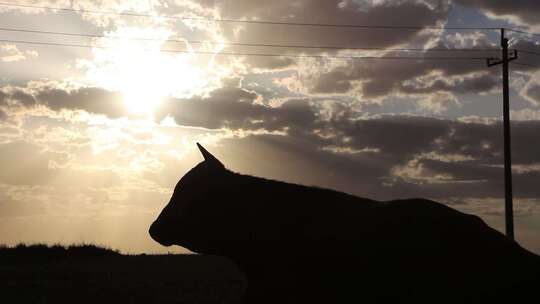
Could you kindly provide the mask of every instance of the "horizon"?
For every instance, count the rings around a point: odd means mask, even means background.
[[[531,0],[510,5],[484,0],[416,0],[395,2],[383,0],[295,1],[278,0],[256,5],[247,0],[109,1],[23,1],[0,2],[0,68],[3,72],[0,88],[0,245],[92,243],[126,253],[175,253],[190,252],[180,247],[163,247],[151,239],[147,229],[169,200],[179,178],[203,160],[195,144],[199,142],[234,172],[286,182],[326,188],[376,200],[422,197],[440,202],[458,210],[480,216],[490,226],[504,233],[504,190],[501,67],[487,67],[488,57],[500,57],[500,28],[506,28],[511,50],[518,50],[518,59],[510,64],[510,90],[515,238],[526,249],[540,255],[540,146],[536,144],[540,128],[540,2]]]

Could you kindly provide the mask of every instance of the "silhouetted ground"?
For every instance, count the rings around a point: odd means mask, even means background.
[[[125,255],[112,250],[91,245],[79,245],[70,247],[37,245],[20,245],[14,248],[0,247],[0,303],[197,303],[202,304],[209,303],[241,303],[241,299],[246,287],[246,280],[233,263],[222,257],[207,255]],[[500,301],[507,303],[520,303],[536,290],[539,280],[520,281],[519,286],[512,286],[511,298],[485,297],[475,298],[470,301],[460,301],[451,303],[496,303]],[[350,286],[346,287],[353,293],[364,293],[362,274],[357,273],[347,277],[333,278],[338,282],[348,281]],[[452,295],[435,292],[432,303],[448,303],[443,300]],[[377,301],[368,301],[364,303],[403,303],[390,297]],[[382,284],[379,289],[385,293],[394,294],[387,284]],[[475,271],[463,269],[464,280]],[[347,299],[349,295],[343,295],[346,301],[332,301],[332,303],[348,303]],[[309,301],[308,303],[331,303],[327,301]],[[477,282],[477,287],[480,288],[486,282]],[[391,284],[391,278],[386,278],[393,289],[396,285]],[[269,294],[276,291],[268,286]],[[498,288],[493,288],[491,293],[496,294]],[[415,301],[406,303],[427,303]],[[505,278],[493,278],[500,281]],[[284,303],[280,301],[275,304]],[[271,294],[266,295],[271,298]]]
[[[124,255],[112,250],[91,245],[78,245],[69,247],[37,245],[20,245],[14,248],[0,247],[0,303],[238,303],[245,288],[245,279],[231,261],[221,257],[204,255]]]

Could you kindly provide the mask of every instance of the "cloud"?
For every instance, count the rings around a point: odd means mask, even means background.
[[[316,103],[307,99],[292,99],[275,106],[264,105],[262,97],[255,92],[235,87],[226,87],[213,91],[206,97],[194,97],[190,99],[171,99],[161,110],[159,117],[172,116],[178,124],[213,129],[280,130],[286,130],[290,133],[300,134],[320,144],[360,151],[366,149],[377,149],[383,154],[387,153],[410,157],[427,149],[436,149],[446,155],[464,153],[476,159],[487,161],[501,161],[500,155],[496,154],[502,150],[500,121],[485,122],[471,120],[465,121],[444,120],[435,118],[403,115],[364,116],[349,106],[337,101],[330,101],[326,103]],[[532,119],[514,122],[513,127],[516,133],[513,145],[516,150],[514,157],[515,163],[527,163],[540,154],[540,150],[528,146],[528,140],[534,139],[535,129],[540,127],[539,121]],[[395,140],[400,137],[407,140]],[[469,85],[464,85],[464,91]]]
[[[223,148],[216,150],[227,166],[241,172],[305,184],[322,186],[377,199],[392,199],[410,197],[426,197],[445,202],[449,197],[471,198],[504,197],[504,184],[501,152],[496,144],[489,148],[480,132],[473,132],[481,126],[442,120],[408,117],[383,117],[355,123],[356,138],[337,144],[343,137],[325,139],[300,132],[291,133],[287,136],[265,135],[255,135],[239,139],[223,139]],[[540,180],[540,174],[532,169],[514,172],[514,197],[519,198],[537,198],[540,194],[537,185]],[[540,160],[537,155],[529,155],[525,161],[522,145],[518,144],[513,150],[521,161],[529,163],[535,169]],[[520,125],[512,130],[523,138],[515,142],[534,140],[532,135],[525,135]],[[489,133],[496,133],[498,126],[485,126]],[[404,143],[404,148],[391,150],[400,143]]]
[[[358,2],[346,1],[340,3],[336,1],[317,2],[304,0],[293,2],[283,0],[273,1],[265,5],[255,4],[251,1],[244,0],[242,1],[218,1],[217,5],[223,17],[243,18],[251,18],[256,17],[261,20],[279,20],[285,22],[331,23],[344,24],[387,24],[387,21],[399,19],[403,24],[419,26],[434,25],[445,18],[449,8],[443,4],[435,7],[431,7],[419,1],[411,2],[379,2],[380,4],[362,8]],[[367,45],[389,46],[408,41],[420,31],[414,30],[406,33],[384,32],[384,36],[378,31],[349,30],[339,29],[339,34],[334,30],[301,27],[297,28],[291,27],[262,26],[258,27],[243,28],[239,34],[248,41],[255,41],[255,38],[264,37],[274,41],[278,40],[284,43],[295,43],[302,42],[303,44],[346,45],[354,46]],[[273,33],[270,37],[260,35],[268,32],[270,29]]]
[[[416,104],[418,110],[441,114],[451,106],[461,106],[459,95],[482,94],[490,94],[499,88],[500,83],[498,71],[494,69],[486,69],[484,58],[496,56],[496,52],[484,50],[488,48],[497,49],[484,33],[476,32],[468,34],[444,34],[431,40],[424,52],[409,54],[389,52],[378,55],[389,58],[364,60],[352,59],[340,64],[313,65],[305,65],[299,66],[296,72],[288,75],[282,79],[276,79],[275,82],[295,93],[303,94],[311,97],[342,96],[346,98],[355,98],[358,104],[381,104],[393,97],[398,98],[407,98]],[[392,56],[423,56],[427,59],[394,60]],[[449,50],[469,47],[478,51],[472,52],[447,52],[442,50]],[[449,60],[430,59],[428,57],[449,57]]]
[[[288,69],[292,68],[296,61],[292,57],[278,56],[277,57],[271,56],[254,56],[257,58],[251,58],[245,62],[248,66],[248,67],[252,68],[257,71],[268,71],[266,70],[276,71],[282,69]]]
[[[526,108],[525,109],[517,110],[511,110],[510,115],[512,121],[535,120],[540,120],[540,111]]]
[[[248,145],[276,146],[276,150],[284,150],[297,155],[306,155],[307,163],[317,164],[318,172],[328,170],[339,177],[332,181],[324,180],[325,172],[312,183],[356,193],[356,181],[365,180],[363,190],[366,195],[381,197],[417,195],[440,198],[457,189],[463,189],[462,196],[483,197],[501,192],[502,136],[500,121],[463,120],[458,121],[403,115],[391,115],[371,116],[337,100],[316,101],[309,99],[285,99],[271,105],[256,92],[240,88],[233,82],[222,88],[212,91],[207,95],[181,99],[171,98],[158,109],[158,121],[170,115],[178,125],[208,129],[218,129],[224,132],[247,132],[240,136],[217,136],[218,141],[253,142]],[[123,107],[116,93],[96,88],[72,88],[34,83],[26,86],[4,88],[0,101],[6,107],[31,107],[41,104],[53,110],[76,109],[117,117],[123,114]],[[148,141],[143,133],[130,135],[123,131],[118,134],[104,130],[101,135],[95,132],[91,134],[91,141],[64,133],[73,141],[68,145],[74,149],[86,149],[86,155],[96,166],[107,158],[117,160],[119,166],[127,166],[136,172],[161,172],[167,167],[154,152],[129,149],[113,157],[111,153],[125,141],[150,146],[155,145],[154,134]],[[535,141],[540,124],[533,116],[529,119],[513,122],[513,162],[521,168],[515,174],[517,196],[530,197],[540,194],[535,186],[539,173],[534,168],[539,162],[540,149],[529,143]],[[84,166],[77,162],[66,167],[68,157],[62,148],[52,149],[58,140],[49,136],[34,137],[31,142],[48,147],[48,151],[27,156],[28,160],[36,160],[35,177],[44,180],[59,170],[84,171],[96,169],[92,165]],[[443,95],[440,99],[427,101],[427,107],[452,101],[452,95],[445,96],[447,88],[453,81],[465,92],[477,84],[451,78],[446,81],[434,80],[425,88],[409,85],[410,93],[421,94],[433,89]],[[23,180],[14,168],[4,179],[5,184]],[[22,143],[13,143],[2,150],[35,150],[39,148],[16,146]],[[467,76],[489,84],[489,77],[477,76]],[[42,134],[57,134],[51,128]]]
[[[51,109],[57,111],[64,109],[73,110],[84,110],[91,113],[104,114],[110,117],[117,117],[126,116],[128,112],[122,99],[122,95],[117,92],[112,92],[101,88],[91,87],[84,87],[69,91],[58,89],[48,89],[40,90],[35,96],[37,101],[42,103]]]
[[[471,74],[461,77],[454,77],[436,78],[430,82],[427,78],[423,81],[413,82],[407,82],[401,85],[399,89],[400,92],[406,94],[425,94],[446,92],[448,93],[467,94],[483,92],[489,92],[498,87],[500,81],[494,75],[487,73],[474,73],[476,74]]]
[[[537,1],[522,0],[506,1],[480,0],[454,0],[455,3],[465,6],[473,7],[482,11],[492,18],[503,18],[520,25],[540,25],[540,17],[537,13],[540,9],[540,3]]]
[[[23,51],[19,50],[17,46],[13,44],[3,44],[1,45],[0,46],[0,61],[5,62],[15,62],[24,60],[28,58],[29,57],[37,57],[38,53],[35,51]]]
[[[90,113],[98,114],[102,114],[112,118],[116,118],[130,115],[123,101],[122,94],[118,92],[109,91],[105,89],[96,87],[84,87],[72,88],[63,83],[38,81],[36,82],[29,82],[26,87],[4,87],[0,96],[0,105],[4,104],[4,106],[30,108],[37,106],[44,106],[54,111],[69,110],[83,110]]]
[[[394,191],[412,194],[412,189],[427,196],[442,197],[460,188],[460,195],[472,197],[482,197],[502,192],[502,128],[499,122],[494,124],[462,123],[454,121],[412,117],[384,117],[379,119],[356,122],[348,135],[354,138],[341,145],[357,148],[369,147],[378,149],[389,160],[388,169],[382,179],[390,178]],[[534,130],[540,127],[540,121],[527,121],[513,123],[513,161],[515,165],[522,164],[525,168],[536,165],[540,151],[530,144],[535,135]],[[538,171],[515,172],[515,196],[534,197],[540,193],[533,185],[540,181]],[[372,140],[366,139],[363,134],[371,134]]]
[[[43,15],[52,11],[46,9],[23,7],[27,5],[41,7],[54,7],[78,10],[113,12],[130,12],[147,13],[157,8],[150,2],[143,0],[90,0],[67,1],[61,0],[37,0],[30,3],[23,1],[11,1],[15,4],[20,4],[24,6],[4,6],[0,8],[0,12],[16,12],[20,14],[33,15],[39,14]],[[101,14],[73,13],[80,15],[80,18],[90,22],[101,27],[107,27],[114,23],[128,23],[135,18],[127,18],[113,14]],[[148,20],[135,20],[138,24],[146,21],[155,22],[155,18],[144,18]]]
[[[172,99],[160,109],[159,117],[172,116],[178,125],[201,127],[211,129],[218,129],[222,128],[251,130],[264,129],[271,131],[280,130],[287,127],[299,125],[305,126],[311,124],[315,119],[313,110],[307,100],[290,100],[277,107],[266,106],[256,101],[262,97],[256,93],[239,88],[226,87],[214,91],[207,97],[195,97],[188,99]]]
[[[377,1],[373,2],[341,1],[311,1],[307,0],[293,1],[281,0],[273,1],[262,4],[247,0],[233,1],[204,1],[196,1],[204,8],[217,11],[221,18],[270,21],[298,23],[353,24],[366,25],[393,24],[396,20],[400,20],[400,24],[423,27],[440,24],[446,20],[450,7],[448,1]],[[424,33],[421,29],[413,29],[405,31],[381,30],[370,30],[353,28],[312,27],[296,26],[253,24],[246,25],[238,24],[221,24],[221,30],[226,40],[253,43],[261,42],[260,38],[264,36],[264,42],[269,44],[366,47],[386,47],[409,43],[412,40],[426,40],[433,35]],[[267,69],[276,68],[280,69],[293,64],[292,60],[282,58],[278,59],[272,59],[261,57],[249,57],[244,59],[248,66]],[[317,49],[300,49],[293,52],[312,53],[322,53]],[[277,48],[276,53],[291,53],[291,49]],[[260,52],[255,48],[249,48],[249,53]],[[325,50],[324,52],[335,53],[336,51]]]
[[[163,110],[161,116],[171,115],[178,124],[212,129],[245,130],[263,130],[267,133],[253,133],[242,138],[222,139],[224,146],[241,146],[230,149],[238,151],[244,148],[250,151],[264,147],[275,152],[260,152],[274,162],[285,162],[286,155],[306,157],[305,166],[298,172],[304,172],[310,165],[314,166],[313,180],[307,182],[374,197],[425,196],[435,198],[444,198],[460,189],[457,196],[470,197],[486,197],[502,192],[502,129],[500,121],[451,120],[405,115],[390,115],[372,116],[366,115],[336,101],[319,103],[307,100],[290,100],[272,107],[263,104],[259,95],[254,92],[232,87],[213,91],[209,96],[180,100],[171,100]],[[536,140],[540,120],[513,121],[513,163],[521,169],[515,172],[516,197],[533,197],[540,194],[534,184],[539,181],[540,173],[534,169],[540,161],[540,148],[530,144]],[[290,176],[293,181],[300,181],[306,174],[288,175],[283,172],[276,176]],[[333,172],[334,179],[326,179],[326,171]],[[282,130],[281,135],[267,134],[274,130]]]
[[[487,197],[485,198],[478,198],[458,199],[452,200],[452,206],[456,207],[462,211],[473,214],[502,217],[505,213],[504,208],[504,198]],[[516,199],[514,202],[514,215],[516,218],[531,216],[539,213],[540,201],[537,199]]]
[[[520,93],[525,99],[529,101],[532,105],[536,106],[540,105],[540,72],[536,72],[538,73],[534,74],[523,88]]]
[[[419,108],[424,110],[429,113],[441,114],[447,110],[449,106],[453,105],[454,106],[459,106],[460,104],[457,98],[453,94],[446,92],[436,92],[418,100],[417,104]]]
[[[348,93],[353,92],[367,99],[384,97],[389,94],[416,95],[421,94],[429,94],[438,92],[467,93],[486,93],[497,87],[497,79],[492,71],[485,72],[485,61],[477,60],[409,60],[398,61],[392,60],[373,60],[369,62],[358,60],[353,60],[347,65],[338,67],[329,71],[302,77],[301,81],[306,88],[308,92],[319,94]],[[455,57],[454,53],[448,57]]]

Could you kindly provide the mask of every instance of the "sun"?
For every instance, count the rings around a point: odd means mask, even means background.
[[[127,107],[129,111],[135,114],[141,115],[153,113],[157,105],[162,102],[164,96],[146,88],[142,89],[133,88],[129,88],[122,91],[123,100]]]
[[[183,89],[178,85],[185,82],[186,78],[191,74],[189,63],[184,61],[180,58],[172,58],[162,54],[159,50],[143,50],[136,52],[119,49],[116,51],[125,55],[121,58],[116,58],[115,64],[118,68],[114,76],[115,87],[122,93],[124,102],[129,110],[136,114],[151,114],[162,101],[166,97],[172,95],[178,90]]]
[[[196,64],[192,54],[186,53],[166,53],[161,50],[162,45],[170,34],[167,30],[158,29],[123,28],[110,35],[117,37],[127,37],[123,39],[105,39],[101,42],[108,47],[93,49],[94,61],[86,63],[87,69],[87,77],[99,86],[122,93],[124,103],[130,112],[134,114],[150,116],[163,101],[167,97],[172,96],[197,94],[197,90],[203,87],[207,78],[205,68]],[[148,37],[152,40],[137,40],[132,37],[143,38]]]

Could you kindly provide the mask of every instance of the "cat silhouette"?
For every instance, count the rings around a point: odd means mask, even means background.
[[[331,190],[276,181],[232,172],[202,146],[197,145],[205,159],[180,179],[168,204],[151,226],[149,232],[152,238],[164,246],[179,245],[198,253],[226,256],[232,260],[246,273],[248,284],[245,303],[428,303],[455,303],[515,300],[517,295],[525,297],[537,280],[539,258],[484,223],[479,217],[460,212],[445,205],[426,199],[407,199],[381,202]]]

